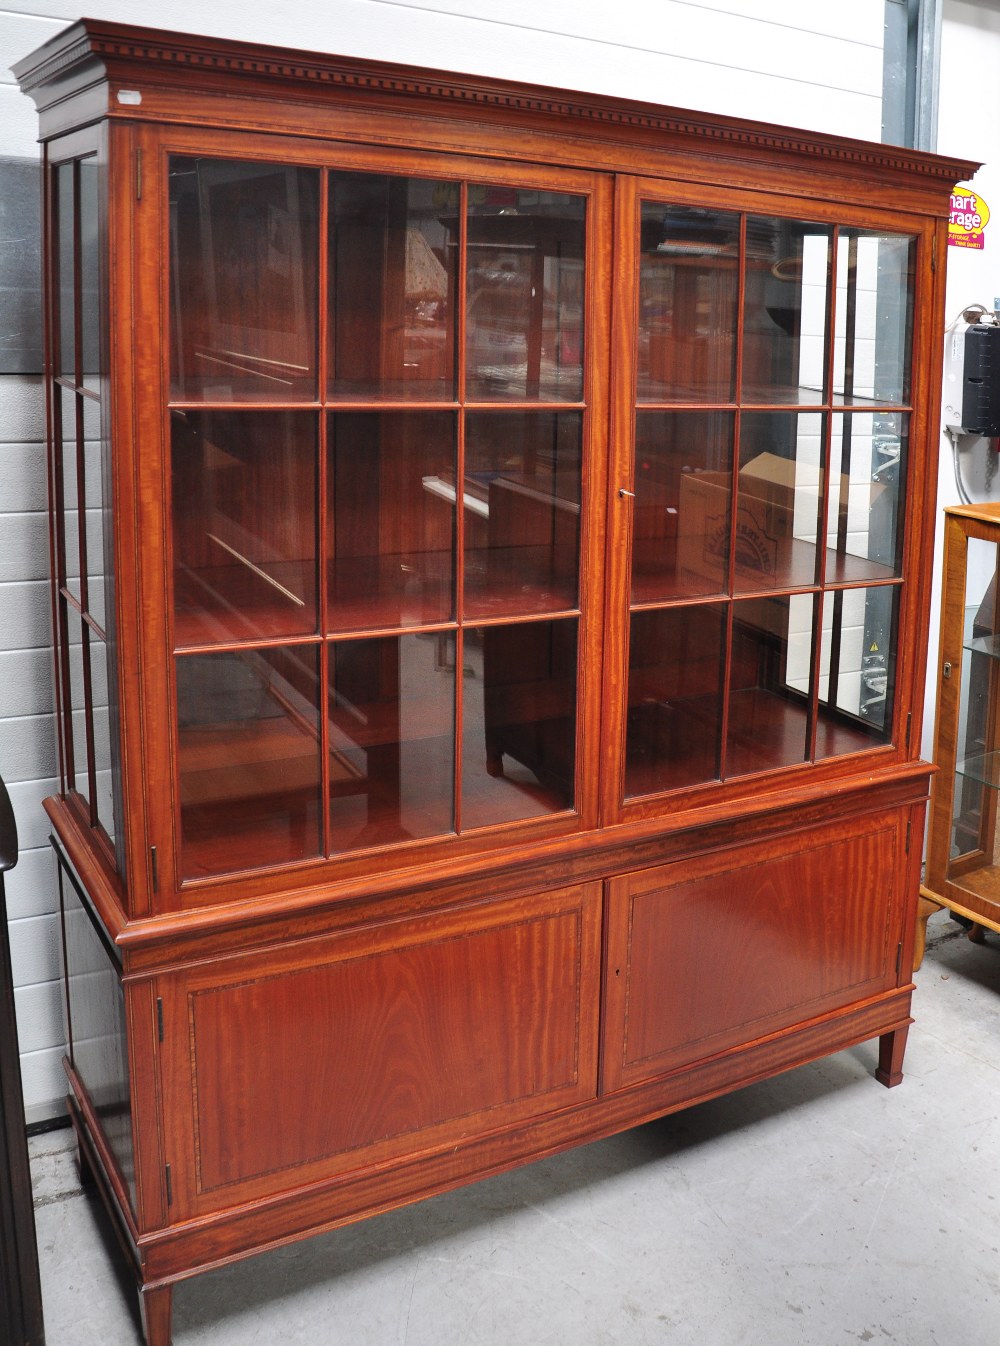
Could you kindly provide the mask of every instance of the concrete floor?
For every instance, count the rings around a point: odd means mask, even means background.
[[[932,919],[901,1086],[888,1092],[873,1081],[873,1043],[626,1134],[442,1197],[191,1280],[175,1291],[175,1346],[319,1343],[328,1346],[825,1346],[890,1342],[903,1346],[998,1346],[1000,1324],[1000,935],[977,947],[942,913]],[[130,1287],[98,1204],[78,1190],[66,1132],[32,1141],[48,1346],[135,1346],[141,1340]]]

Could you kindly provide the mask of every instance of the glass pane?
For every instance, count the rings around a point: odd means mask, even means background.
[[[338,172],[330,179],[330,393],[359,397],[453,399],[455,382],[455,313],[457,254],[456,214],[458,185],[398,176]]]
[[[719,766],[726,607],[715,604],[636,612],[631,616],[625,770],[625,796],[634,796],[691,786],[719,778]]]
[[[80,296],[81,314],[81,357],[83,386],[96,393],[100,392],[102,334],[101,329],[98,167],[96,158],[80,160],[79,171]]]
[[[87,725],[85,669],[87,653],[84,641],[84,627],[79,613],[69,604],[64,602],[66,622],[68,685],[64,687],[64,712],[68,714],[67,747],[73,759],[65,764],[68,789],[75,790],[89,800],[90,794],[88,770]]]
[[[833,390],[847,402],[868,401],[899,402],[908,400],[910,389],[910,361],[916,240],[908,236],[885,235],[845,228],[841,230],[837,256],[837,297]]]
[[[734,604],[727,741],[724,773],[726,778],[778,768],[807,760],[808,751],[809,689],[815,602],[812,594],[746,600]]]
[[[827,226],[784,219],[748,217],[747,224],[743,370],[743,401],[790,404],[814,404],[823,401],[826,371],[828,292],[832,232]]]
[[[78,476],[77,438],[78,432],[77,415],[81,399],[63,386],[58,388],[60,404],[64,542],[65,546],[65,574],[61,577],[68,591],[79,600],[81,596],[80,533],[80,494]]]
[[[576,619],[465,629],[463,661],[462,830],[538,816],[574,807],[576,716],[577,624]]]
[[[583,354],[585,201],[582,197],[509,187],[473,185],[469,190],[466,365],[466,391],[469,399],[580,401],[583,395]]]
[[[112,747],[109,693],[108,647],[91,632],[89,639],[89,653],[92,685],[96,790],[94,803],[98,820],[113,842],[116,836],[112,768]]]
[[[320,852],[319,656],[315,645],[188,655],[176,659],[177,710],[182,838],[182,867],[185,878],[306,859]]]
[[[895,585],[834,591],[825,595],[821,652],[820,698],[816,757],[828,757],[865,748],[876,742],[889,742],[894,691],[896,628],[899,589]]]
[[[741,419],[736,534],[735,583],[736,592],[805,586],[816,582],[817,548],[822,500],[822,415],[781,411],[744,413]]]
[[[971,537],[967,546],[963,644],[968,653],[963,655],[953,808],[952,859],[983,851],[996,864],[995,827],[995,805],[1000,755],[994,749],[997,732],[991,710],[996,691],[1000,653],[1000,610],[998,606],[998,550],[995,544]]]
[[[485,412],[466,414],[464,504],[465,550],[465,613],[474,616],[522,615],[577,607],[578,595],[582,442],[582,417],[577,413]]]
[[[337,642],[330,646],[330,778],[331,846],[334,852],[403,842],[454,831],[454,763],[455,673],[452,635],[434,633]]]
[[[631,596],[633,604],[673,597],[717,593],[728,589],[731,511],[734,414],[723,412],[678,412],[640,411],[636,417]]]
[[[828,522],[826,582],[840,583],[882,579],[900,574],[901,563],[903,486],[905,480],[908,418],[901,413],[836,413],[832,418],[831,475],[831,498]]]
[[[452,412],[386,412],[333,414],[328,421],[328,597],[327,628],[337,630],[419,624],[450,620],[454,613],[456,421]]]
[[[734,395],[735,334],[737,326],[739,215],[647,201],[642,203],[637,388],[638,400],[731,401]]]
[[[110,512],[105,516],[102,470],[101,440],[88,440],[84,444],[84,498],[86,517],[87,600],[89,612],[103,631],[106,627],[105,568],[105,544],[111,542],[110,535],[105,538],[105,524],[109,531],[111,526]]]
[[[76,378],[75,299],[76,295],[75,242],[76,227],[74,193],[75,164],[65,162],[56,168],[57,248],[59,318],[58,322],[59,346],[58,370],[75,384]]]
[[[178,645],[310,632],[316,630],[317,441],[315,417],[310,413],[275,412],[177,411],[171,417],[175,623],[175,640]]]
[[[171,330],[172,396],[178,400],[312,400],[317,394],[317,257],[318,171],[290,166],[173,156],[170,160]]]

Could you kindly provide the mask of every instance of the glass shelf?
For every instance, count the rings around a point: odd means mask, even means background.
[[[1000,633],[991,633],[991,634],[971,639],[963,643],[963,648],[972,653],[981,654],[993,659],[1000,659]]]
[[[956,763],[956,774],[975,781],[992,789],[1000,789],[1000,750],[967,758]]]

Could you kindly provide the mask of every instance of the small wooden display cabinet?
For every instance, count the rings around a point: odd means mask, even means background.
[[[998,833],[998,802],[1000,798],[1000,599],[997,592],[1000,573],[1000,503],[947,507],[946,511],[935,757],[938,770],[932,785],[924,885],[921,889],[921,941],[927,918],[935,908],[946,907],[972,922],[970,938],[981,938],[984,928],[1000,932],[1000,837]]]
[[[169,1342],[172,1285],[199,1270],[411,1201],[649,1119],[868,1039],[879,1039],[877,1078],[898,1083],[910,1013],[912,944],[928,766],[917,757],[927,617],[947,207],[951,187],[975,166],[920,153],[584,95],[83,21],[17,66],[39,108],[45,152],[52,565],[63,782],[48,807],[63,889],[72,1115],[85,1167],[98,1182],[137,1271],[151,1346]]]

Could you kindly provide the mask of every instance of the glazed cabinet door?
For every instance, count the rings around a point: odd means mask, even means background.
[[[524,899],[501,901],[276,948],[163,977],[156,986],[163,1005],[162,1098],[171,1101],[164,1123],[172,1182],[171,1221],[331,1179],[349,1182],[395,1162],[402,1185],[417,1183],[404,1172],[415,1155],[435,1162],[438,1185],[446,1185],[450,1153],[472,1138],[596,1096],[601,890],[597,883]]]
[[[611,1091],[712,1058],[893,989],[909,977],[913,879],[907,847],[908,809],[780,837],[772,841],[619,877],[610,882],[604,1084]]]
[[[605,424],[602,398],[607,292],[597,241],[607,234],[608,181],[596,175],[362,148],[259,143],[217,136],[209,150],[178,133],[150,139],[141,214],[167,231],[168,265],[156,278],[169,343],[155,418],[163,443],[162,484],[149,462],[149,498],[166,506],[147,533],[168,577],[162,621],[169,651],[160,742],[173,771],[158,827],[175,841],[161,869],[168,892],[185,887],[184,906],[204,900],[196,885],[247,871],[336,860],[341,872],[369,870],[372,850],[416,859],[577,830],[596,823],[598,677]]]
[[[904,620],[918,620],[905,581],[906,511],[916,518],[907,483],[914,388],[911,374],[920,222],[911,219],[874,229],[838,219],[823,205],[811,219],[802,205],[716,189],[711,204],[682,185],[633,180],[621,184],[617,208],[621,288],[615,299],[611,585],[617,612],[609,741],[620,770],[605,775],[605,810],[633,818],[664,810],[665,797],[684,792],[684,803],[746,794],[754,777],[839,771],[837,759],[898,744],[903,662],[896,655]]]

